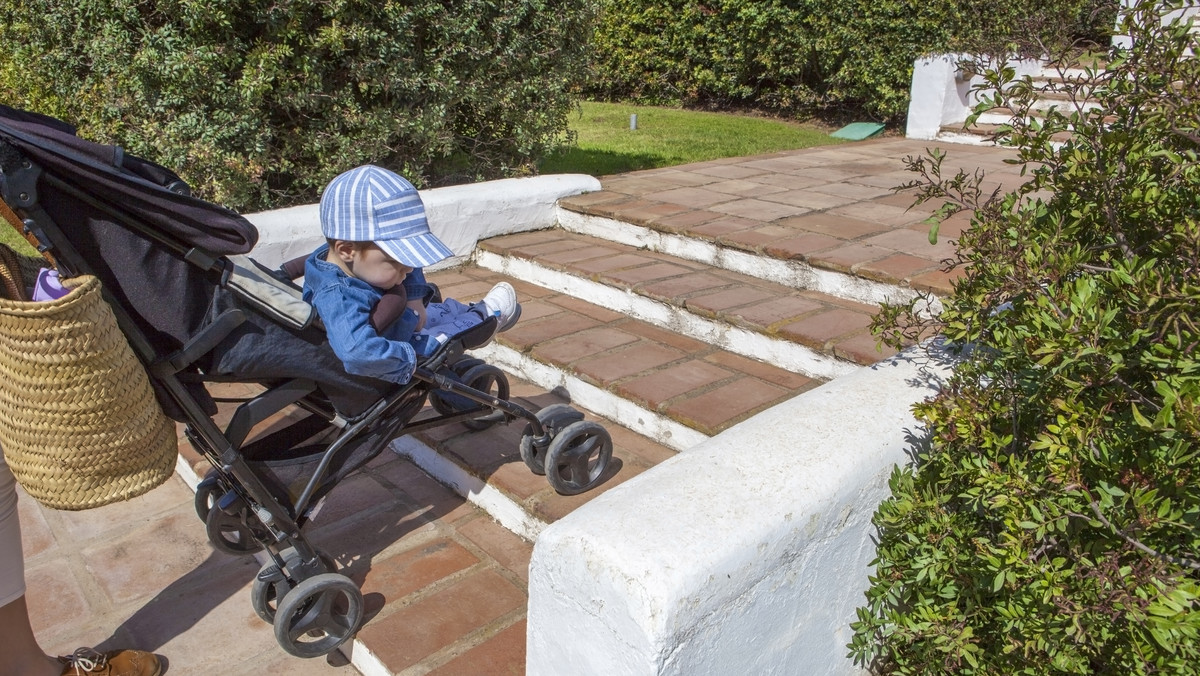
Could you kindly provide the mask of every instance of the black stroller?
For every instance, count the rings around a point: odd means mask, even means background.
[[[450,340],[420,365],[411,383],[401,386],[345,374],[288,270],[268,269],[247,256],[259,235],[242,216],[191,196],[185,182],[165,168],[75,136],[75,129],[57,120],[0,106],[0,196],[23,222],[23,231],[64,277],[88,273],[99,278],[123,334],[146,369],[164,413],[185,425],[185,437],[216,468],[198,485],[195,506],[214,548],[238,556],[264,551],[269,557],[252,584],[252,604],[259,617],[273,624],[278,644],[294,656],[313,657],[329,653],[356,633],[364,616],[361,590],[305,539],[301,529],[338,481],[379,454],[400,433],[460,422],[475,430],[521,418],[527,422],[519,453],[532,472],[543,474],[560,494],[581,494],[603,481],[613,447],[607,430],[562,403],[533,412],[509,401],[509,384],[503,372],[465,353],[490,339],[495,327],[494,318]],[[220,382],[247,382],[263,386],[261,394],[241,401],[224,430],[213,419],[218,406],[206,386]],[[255,427],[291,406],[302,412],[283,428],[255,436]]]

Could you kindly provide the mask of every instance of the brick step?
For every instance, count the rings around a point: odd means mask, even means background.
[[[890,356],[891,352],[878,350],[868,327],[879,306],[842,299],[816,291],[804,290],[666,254],[557,229],[501,236],[481,242],[475,258],[480,266],[500,271],[511,277],[529,280],[557,292],[602,304],[614,317],[634,317],[718,347],[810,377],[829,379]]]
[[[520,323],[474,354],[548,391],[566,392],[573,403],[676,450],[683,450],[749,417],[825,381],[758,361],[646,322],[607,305],[603,306],[574,296],[476,266],[466,266],[457,270],[433,272],[429,276],[450,297],[465,299],[482,297],[493,284],[504,279],[515,286],[523,308]]]
[[[575,402],[564,390],[550,391],[510,375],[510,400],[534,412],[554,404],[571,403],[589,419],[602,423],[613,438],[614,452],[607,478],[597,489],[579,496],[559,496],[542,476],[533,474],[520,459],[519,446],[525,425],[520,419],[475,432],[457,423],[422,431],[399,440],[373,464],[383,463],[396,454],[404,456],[425,474],[475,502],[509,530],[528,540],[534,540],[541,529],[593,497],[674,455],[678,451],[636,433],[612,421],[604,419]],[[744,415],[736,415],[736,411],[702,410],[696,416],[719,429],[820,383],[788,374],[798,387],[794,392],[778,386],[767,395],[762,393]],[[183,437],[183,425],[179,425],[180,471],[186,481],[193,485],[212,468]],[[216,389],[222,397],[234,398],[254,396],[262,388],[245,384],[222,384]],[[293,408],[262,423],[254,435],[266,434],[303,413]],[[310,528],[319,529],[342,518],[323,506]],[[235,411],[237,404],[221,402],[216,420],[223,428]],[[428,405],[413,420],[436,413]],[[738,380],[738,376],[726,371],[729,377],[719,385]],[[339,485],[332,493],[343,493],[344,487]],[[354,483],[353,475],[343,483]],[[697,441],[707,437],[700,432]]]
[[[1064,96],[1060,98],[1043,97],[1034,102],[1029,111],[1028,118],[1033,119],[1044,120],[1046,114],[1050,111],[1056,109],[1061,113],[1068,116],[1075,111],[1077,105],[1083,112],[1099,108],[1099,103],[1087,101],[1072,103]],[[979,124],[1006,124],[1017,117],[1017,113],[1009,107],[996,107],[987,110],[980,114],[975,123]]]
[[[926,220],[938,205],[929,202],[915,206],[912,192],[897,190],[917,177],[905,169],[903,157],[925,154],[925,144],[906,139],[879,138],[848,145],[785,152],[750,158],[734,158],[601,178],[602,190],[560,199],[559,221],[562,228],[772,281],[870,305],[886,300],[906,300],[919,291],[945,296],[961,272],[946,272],[944,261],[954,255],[953,239],[970,223],[968,214],[959,214],[942,224],[939,243],[930,245]],[[952,174],[959,164],[973,172],[978,164],[1004,181],[1013,173],[990,151],[948,160],[942,171]],[[984,188],[990,192],[995,182],[989,177]]]

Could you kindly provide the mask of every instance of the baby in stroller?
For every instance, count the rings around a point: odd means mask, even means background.
[[[521,313],[511,284],[498,282],[479,304],[466,305],[452,298],[430,303],[434,292],[424,279],[423,268],[454,255],[430,230],[420,196],[410,182],[393,172],[367,164],[338,175],[324,190],[320,204],[321,228],[328,242],[314,251],[305,262],[303,299],[314,306],[325,328],[328,341],[349,373],[404,384],[412,378],[418,359],[428,357],[450,338],[478,325],[491,316],[497,317],[497,333],[512,328]],[[394,308],[377,311],[381,302],[403,308],[397,317]]]

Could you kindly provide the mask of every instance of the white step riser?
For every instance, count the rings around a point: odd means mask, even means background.
[[[522,259],[505,257],[481,250],[476,253],[475,262],[481,267],[594,303],[614,311],[732,352],[814,378],[831,379],[856,371],[859,365],[831,357],[797,344],[698,316],[678,307],[640,296],[629,291],[584,279]]]
[[[390,449],[411,461],[428,475],[484,510],[499,523],[512,532],[530,541],[534,541],[547,524],[527,513],[521,505],[425,444],[410,436],[403,436],[390,443]]]
[[[559,215],[560,226],[565,230],[670,255],[798,289],[810,290],[843,299],[871,305],[887,302],[907,302],[916,296],[915,291],[847,274],[819,269],[798,261],[786,261],[732,249],[697,239],[658,231],[609,218],[582,214],[560,208]],[[934,308],[935,313],[941,310],[940,304]]]

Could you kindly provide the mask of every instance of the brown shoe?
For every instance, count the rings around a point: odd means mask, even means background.
[[[116,650],[102,653],[89,648],[80,648],[71,656],[58,658],[63,664],[62,676],[160,676],[161,666],[157,656],[152,653],[135,650]]]

